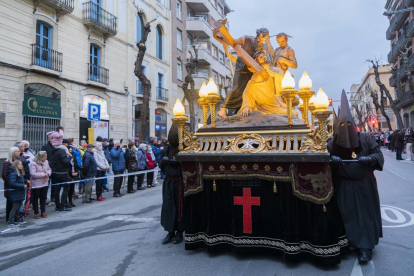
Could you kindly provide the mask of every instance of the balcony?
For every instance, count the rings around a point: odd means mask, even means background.
[[[63,14],[72,13],[74,9],[74,4],[75,0],[41,0],[40,2],[44,3],[54,8],[60,12],[60,14]]]
[[[186,27],[187,31],[195,37],[209,37],[209,38],[213,37],[213,28],[207,21],[204,17],[187,17],[186,22]]]
[[[401,65],[399,69],[398,67],[397,74],[397,79],[399,80],[403,78],[404,76],[408,74],[408,72],[405,66],[403,65]]]
[[[396,85],[396,81],[394,76],[392,76],[389,80],[389,84],[391,87],[395,87]]]
[[[144,93],[144,88],[142,82],[139,80],[137,80],[136,83],[136,94],[139,95],[143,95]]]
[[[160,101],[168,102],[168,90],[166,89],[161,87],[157,87],[156,90],[156,99]]]
[[[45,48],[41,46],[36,44],[32,44],[32,58],[31,65],[48,69],[57,72],[62,72],[62,66],[63,54],[49,48]],[[32,68],[35,69],[37,68]]]
[[[402,94],[399,98],[400,101],[397,104],[397,108],[400,109],[406,106],[410,105],[414,103],[414,100],[413,93],[409,92],[411,91],[406,91],[406,92]]]
[[[391,26],[389,26],[386,32],[386,38],[387,40],[391,40],[395,37],[396,33],[395,31],[391,31]]]
[[[109,85],[109,70],[105,68],[96,65],[90,64],[88,62],[88,81],[90,81],[101,84],[105,85]]]
[[[94,2],[90,1],[90,2],[83,3],[83,22],[86,26],[90,26],[95,28],[102,32],[105,36],[113,36],[117,34],[117,17],[108,12],[100,7],[99,5]]]
[[[406,7],[410,7],[414,6],[414,0],[405,0],[404,3],[405,8]]]
[[[401,36],[398,40],[396,44],[392,46],[392,49],[388,55],[388,59],[389,63],[394,63],[400,53],[401,48],[407,44],[409,42],[410,38],[406,38],[405,36]]]
[[[394,31],[398,31],[398,30],[404,22],[408,16],[409,14],[409,12],[402,12],[400,13],[394,14],[394,17],[390,20],[390,24],[391,32]],[[405,4],[402,4],[396,9],[397,11],[405,8]]]
[[[207,5],[207,0],[187,0],[186,2],[188,7],[190,7],[193,11],[197,13],[199,12],[203,12],[208,13],[209,11],[209,9]]]
[[[409,23],[406,29],[406,37],[409,37],[410,38],[414,36],[414,19],[412,19]]]
[[[210,65],[212,61],[212,56],[210,50],[202,46],[198,45],[196,45],[197,50],[198,48],[198,53],[199,65]],[[187,45],[187,58],[188,60],[191,56],[189,52],[190,50],[193,54],[193,58],[194,56],[194,50],[192,45]]]

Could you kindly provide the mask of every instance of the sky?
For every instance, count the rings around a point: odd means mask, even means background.
[[[370,67],[366,59],[379,59],[381,64],[388,64],[387,57],[390,47],[390,41],[386,40],[386,31],[389,25],[387,17],[383,15],[386,0],[257,0],[226,0],[228,4],[233,11],[227,15],[230,26],[230,33],[236,38],[246,35],[255,36],[257,29],[264,27],[269,29],[270,35],[273,35],[284,32],[292,36],[288,43],[295,52],[298,63],[298,68],[289,71],[294,75],[297,85],[303,72],[307,71],[313,82],[313,89],[316,93],[320,86],[334,101],[340,99],[342,89],[348,92],[353,83],[359,83]],[[271,41],[274,48],[279,47],[274,36]]]

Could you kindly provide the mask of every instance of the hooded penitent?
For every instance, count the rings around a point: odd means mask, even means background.
[[[336,131],[335,136],[336,140],[336,144],[344,148],[353,149],[359,147],[359,138],[353,118],[350,109],[347,97],[344,90],[342,92],[341,101],[340,114],[338,115],[337,122],[335,129]]]

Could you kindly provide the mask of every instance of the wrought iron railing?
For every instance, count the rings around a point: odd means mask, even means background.
[[[144,88],[142,82],[139,80],[137,80],[136,83],[136,94],[139,95],[143,95],[144,93]]]
[[[48,1],[59,7],[60,7],[65,10],[69,12],[73,12],[74,8],[74,4],[75,0],[46,0]]]
[[[99,6],[99,5],[92,1],[88,1],[90,2],[83,3],[83,20],[89,22],[90,22],[104,30],[105,30],[114,35],[116,35],[117,31],[117,17],[108,12]]]
[[[157,87],[156,90],[156,96],[157,100],[168,101],[168,90],[164,88],[160,87]]]
[[[49,48],[46,48],[36,44],[32,44],[32,65],[34,65],[42,67],[59,72],[62,72],[62,66],[63,54]]]
[[[96,65],[90,64],[88,62],[88,80],[100,83],[107,85],[109,85],[109,70],[105,68]]]

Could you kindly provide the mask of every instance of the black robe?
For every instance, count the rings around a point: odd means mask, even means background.
[[[377,245],[382,234],[382,225],[380,207],[380,203],[376,179],[374,175],[374,170],[378,170],[382,171],[384,163],[384,157],[378,145],[368,133],[359,133],[359,147],[354,150],[357,155],[357,159],[363,156],[368,156],[373,157],[376,161],[374,167],[356,163],[340,164],[332,166],[333,172],[333,180],[337,190],[338,200],[338,204],[345,227],[349,245],[358,248],[372,249]],[[328,149],[331,155],[339,156],[344,160],[350,160],[352,152],[351,150],[336,145],[335,138],[328,143]]]
[[[183,211],[184,199],[184,185],[182,177],[182,170],[181,163],[172,159],[172,148],[167,147],[164,155],[170,158],[169,160],[161,159],[160,166],[161,170],[166,176],[163,183],[162,195],[163,199],[161,214],[161,224],[167,232],[184,231],[184,215]]]

